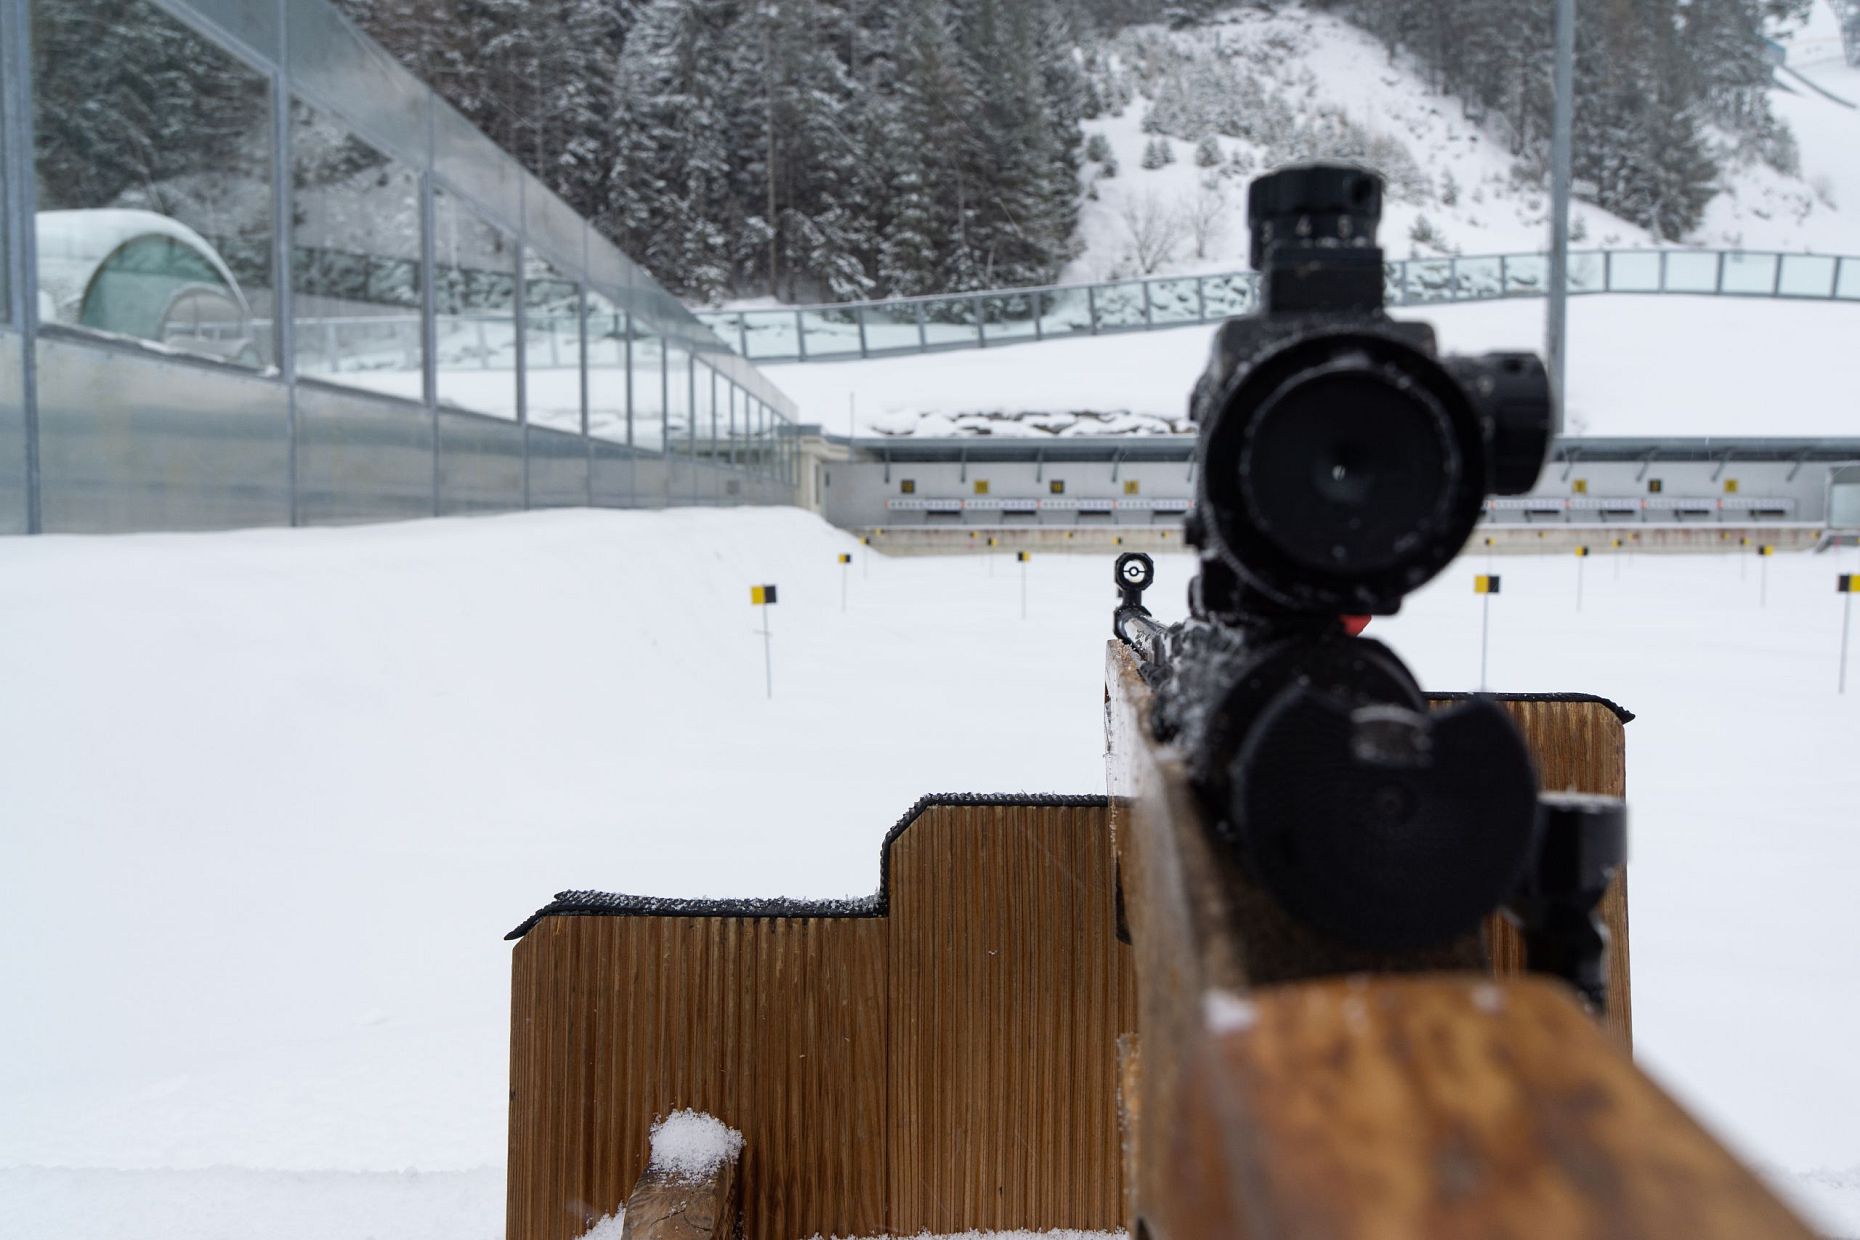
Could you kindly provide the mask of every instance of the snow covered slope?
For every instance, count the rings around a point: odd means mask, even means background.
[[[1616,295],[1577,297],[1570,302],[1569,433],[1614,436],[1860,436],[1860,417],[1852,398],[1851,349],[1860,332],[1860,303],[1803,303],[1727,298]],[[866,361],[764,367],[771,379],[797,402],[804,418],[842,435],[851,423],[860,434],[1139,434],[1186,430],[1187,396],[1206,361],[1212,328],[1187,328]],[[1543,350],[1543,300],[1518,300],[1398,310],[1397,315],[1434,323],[1444,349],[1461,352],[1509,349]]]
[[[838,552],[861,549],[806,513],[566,512],[330,530],[0,540],[0,777],[7,809],[0,839],[0,986],[10,1019],[0,1023],[0,1235],[65,1239],[148,1237],[490,1238],[500,1233],[510,927],[560,888],[586,885],[665,895],[864,895],[875,888],[879,838],[911,800],[930,790],[1087,791],[1102,788],[1101,667],[1108,595],[1102,558],[1035,557],[1025,624],[1015,574],[977,558],[884,560],[853,567],[850,611],[840,613]],[[1851,1050],[1860,1007],[1841,960],[1802,949],[1860,939],[1860,836],[1851,830],[1860,694],[1833,695],[1838,610],[1829,556],[1774,559],[1767,610],[1758,608],[1756,568],[1725,557],[1590,560],[1584,611],[1573,610],[1573,559],[1504,559],[1505,595],[1493,605],[1492,680],[1504,689],[1601,691],[1641,713],[1628,732],[1634,819],[1634,1009],[1642,1056],[1744,1149],[1860,1235],[1860,1069]],[[1465,577],[1484,563],[1458,565],[1379,631],[1436,687],[1463,687],[1476,675],[1479,615]],[[745,587],[772,580],[776,700],[763,701],[761,646]],[[1163,562],[1162,610],[1181,597],[1186,567]]]
[[[1126,71],[1146,46],[1167,45],[1193,65],[1232,60],[1302,118],[1326,111],[1371,140],[1391,181],[1381,238],[1392,257],[1539,251],[1547,246],[1548,197],[1540,183],[1525,175],[1500,138],[1467,117],[1459,100],[1434,92],[1406,57],[1391,62],[1381,43],[1341,18],[1292,6],[1275,11],[1238,7],[1210,26],[1175,33],[1151,26],[1126,32],[1111,43]],[[1148,202],[1164,213],[1185,213],[1213,192],[1225,203],[1230,223],[1198,253],[1191,230],[1182,227],[1167,259],[1152,268],[1157,273],[1232,270],[1248,267],[1244,212],[1245,182],[1282,159],[1286,151],[1229,136],[1219,137],[1220,160],[1213,169],[1197,165],[1193,143],[1142,132],[1149,100],[1138,93],[1120,113],[1084,123],[1088,135],[1102,135],[1115,159],[1117,173],[1107,179],[1103,162],[1087,162],[1079,233],[1083,250],[1064,275],[1071,282],[1149,274],[1135,252],[1130,218]],[[1790,178],[1756,165],[1734,170],[1689,244],[1707,247],[1860,253],[1860,113],[1801,88],[1771,92],[1777,110],[1794,131],[1801,151],[1801,174]],[[1828,90],[1860,103],[1860,71],[1843,64],[1831,12],[1819,4],[1807,25],[1779,40],[1798,49],[1788,63]],[[1655,244],[1647,231],[1579,200],[1572,210],[1572,234],[1579,246],[1633,248]],[[1154,170],[1142,167],[1145,147],[1153,141],[1168,145],[1174,161]]]

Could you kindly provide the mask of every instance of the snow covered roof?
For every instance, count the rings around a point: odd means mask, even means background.
[[[38,275],[42,301],[50,300],[52,317],[60,321],[74,318],[97,269],[126,242],[155,235],[177,241],[209,263],[230,294],[245,303],[237,281],[215,248],[202,235],[174,218],[147,210],[110,208],[44,211],[36,215]]]

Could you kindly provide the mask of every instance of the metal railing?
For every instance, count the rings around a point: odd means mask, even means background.
[[[1254,309],[1258,295],[1258,273],[1245,271],[1214,274],[1163,276],[1081,285],[1060,285],[759,310],[698,312],[698,317],[745,358],[759,362],[846,360],[1206,324]],[[1740,251],[1658,250],[1572,251],[1568,264],[1571,294],[1640,293],[1741,296],[1860,303],[1860,256]],[[1388,303],[1405,306],[1543,296],[1548,287],[1549,255],[1534,253],[1397,260],[1385,265]]]

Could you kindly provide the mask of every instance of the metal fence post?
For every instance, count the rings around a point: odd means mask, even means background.
[[[1500,294],[1501,298],[1510,296],[1509,264],[1508,256],[1500,255]]]
[[[1043,327],[1044,297],[1041,292],[1036,291],[1031,298],[1030,310],[1036,343],[1043,340]]]
[[[740,345],[740,352],[745,359],[749,359],[749,347],[747,333],[746,313],[740,312],[736,315]]]
[[[915,318],[918,336],[920,353],[928,350],[925,303],[920,300],[914,303],[915,311]]]
[[[796,354],[797,360],[803,361],[807,360],[807,353],[803,312],[797,308],[794,312],[794,318],[796,334]]]
[[[1197,321],[1205,323],[1207,319],[1207,308],[1205,282],[1205,277],[1198,275],[1196,279],[1197,305],[1198,309]]]
[[[859,350],[861,358],[869,357],[865,316],[865,308],[863,304],[854,304],[853,311],[857,326],[859,342]]]
[[[1088,313],[1088,330],[1091,335],[1098,335],[1099,329],[1096,302],[1096,285],[1087,285],[1086,294]]]
[[[1714,294],[1723,294],[1725,261],[1726,253],[1720,250],[1717,254]]]
[[[972,298],[972,308],[974,313],[978,347],[986,347],[986,337],[984,329],[984,317],[983,300],[978,294]]]
[[[1773,256],[1774,270],[1771,296],[1776,297],[1781,295],[1783,269],[1787,256],[1779,253]]]
[[[1143,312],[1146,329],[1153,327],[1153,310],[1149,279],[1139,281],[1143,296]]]

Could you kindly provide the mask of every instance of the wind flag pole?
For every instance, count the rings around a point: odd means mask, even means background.
[[[1020,565],[1021,609],[1021,618],[1024,622],[1027,618],[1027,565],[1030,559],[1030,554],[1026,551],[1017,551],[1017,559]]]
[[[842,613],[846,612],[847,608],[848,584],[852,556],[848,553],[839,553],[838,562],[841,566],[842,598]]]
[[[1837,590],[1844,595],[1837,692],[1844,695],[1846,678],[1853,595],[1860,592],[1860,574],[1842,574],[1837,579]]]
[[[1474,591],[1482,597],[1482,618],[1481,659],[1479,689],[1483,693],[1487,688],[1487,675],[1489,640],[1489,606],[1491,596],[1500,592],[1501,578],[1497,575],[1484,574],[1475,576]]]
[[[759,631],[764,638],[765,654],[765,686],[767,698],[772,700],[772,651],[768,609],[777,602],[777,587],[772,584],[752,586],[750,590],[752,605],[761,608],[762,620],[762,627]]]
[[[1585,545],[1579,545],[1574,549],[1577,560],[1576,585],[1575,602],[1577,611],[1582,610],[1583,586],[1583,568],[1590,549]]]

